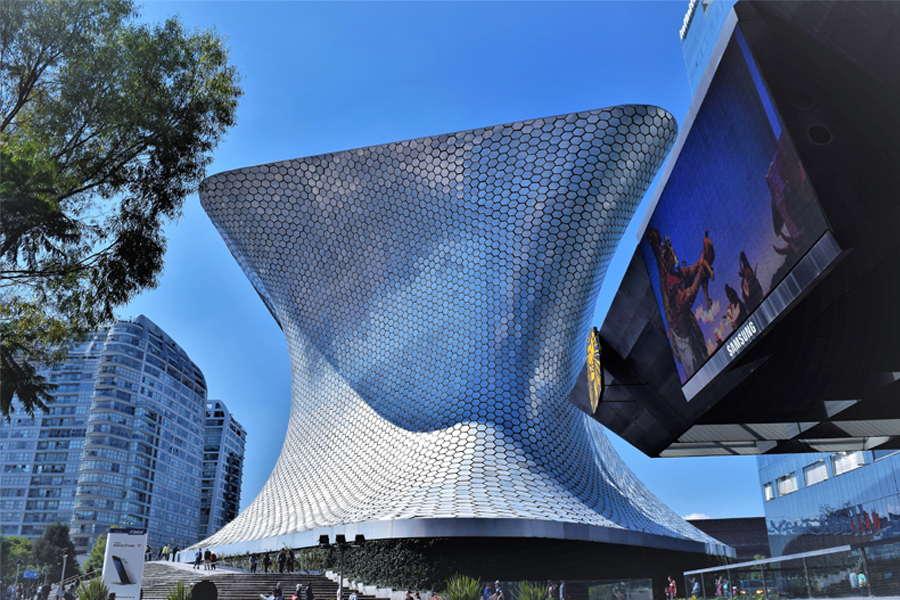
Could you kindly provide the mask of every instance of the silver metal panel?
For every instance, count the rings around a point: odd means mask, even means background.
[[[585,360],[585,344],[599,288],[618,241],[677,133],[674,119],[660,108],[627,106],[528,121],[240,169],[208,178],[201,193],[202,204],[284,331],[292,363],[293,399],[287,438],[271,477],[255,501],[234,521],[200,545],[262,550],[316,544],[315,532],[354,526],[369,538],[476,535],[557,537],[595,535],[630,544],[663,538],[677,544],[721,546],[668,509],[638,481],[612,449],[599,424],[566,401]]]

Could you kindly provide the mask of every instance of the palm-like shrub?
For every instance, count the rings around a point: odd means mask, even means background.
[[[109,593],[109,589],[104,583],[102,577],[95,577],[88,582],[83,582],[76,590],[78,600],[107,600]]]
[[[456,573],[445,581],[444,600],[479,600],[481,596],[481,588],[479,580]]]
[[[521,581],[516,587],[514,592],[516,600],[545,600],[547,596],[547,589],[538,584],[533,584],[526,581]]]
[[[165,596],[166,600],[190,600],[192,595],[192,588],[184,585],[183,581],[177,581],[175,587],[167,589]]]

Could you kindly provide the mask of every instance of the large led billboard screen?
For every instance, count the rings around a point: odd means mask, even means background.
[[[715,354],[723,352],[732,357],[760,331],[750,316],[827,231],[827,223],[795,150],[739,29],[735,29],[686,137],[643,236],[640,247],[661,312],[683,386]]]

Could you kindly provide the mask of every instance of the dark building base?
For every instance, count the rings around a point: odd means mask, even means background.
[[[345,552],[344,561],[345,576],[372,584],[402,589],[442,589],[447,578],[456,573],[466,575],[485,581],[499,580],[504,582],[566,580],[570,600],[588,600],[586,580],[609,580],[652,579],[653,599],[665,599],[664,590],[668,575],[680,583],[682,571],[714,566],[727,559],[701,554],[622,545],[537,538],[438,538],[429,539],[377,540]],[[338,566],[339,557],[336,550],[331,550],[328,562],[333,569]]]

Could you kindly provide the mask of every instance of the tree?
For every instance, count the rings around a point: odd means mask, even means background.
[[[88,559],[82,567],[82,572],[87,574],[95,570],[100,571],[103,569],[104,564],[107,540],[107,534],[102,534],[97,537],[95,544],[92,548]]]
[[[59,581],[62,573],[62,555],[67,554],[65,577],[68,578],[78,573],[78,565],[76,559],[75,545],[69,536],[69,527],[61,522],[57,522],[48,526],[41,537],[34,541],[32,551],[34,562],[40,565],[45,565],[49,567],[49,581]]]
[[[242,92],[222,38],[213,31],[187,31],[176,18],[154,26],[135,22],[138,14],[130,0],[80,0],[76,2],[30,1],[5,3],[0,17],[0,257],[0,410],[9,419],[14,395],[31,416],[36,408],[45,410],[54,386],[37,374],[35,366],[64,360],[66,344],[114,317],[114,311],[144,289],[156,286],[166,246],[162,226],[179,216],[185,198],[197,189],[211,160],[209,155],[235,120],[237,101]]]
[[[13,536],[0,537],[0,575],[10,582],[15,576],[17,561],[21,560],[23,566],[20,570],[20,574],[29,568],[32,563],[32,541],[28,538]]]

